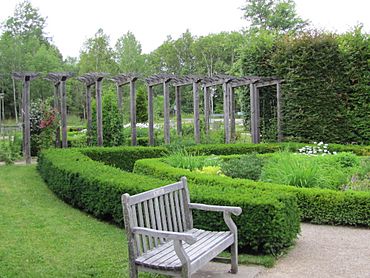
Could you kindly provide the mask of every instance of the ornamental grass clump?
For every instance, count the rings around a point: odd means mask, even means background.
[[[358,170],[360,166],[360,158],[352,153],[341,153],[336,155],[318,156],[303,156],[292,153],[283,152],[272,155],[262,170],[261,179],[263,181],[291,185],[299,187],[314,187],[334,189],[340,189],[341,186],[348,183],[351,178]]]
[[[174,151],[168,156],[164,159],[166,162],[172,166],[185,169],[192,171],[199,169],[201,170],[203,167],[212,166],[218,166],[220,163],[218,157],[214,156],[208,157],[200,155],[202,154],[188,152],[184,149],[179,149],[175,151]]]

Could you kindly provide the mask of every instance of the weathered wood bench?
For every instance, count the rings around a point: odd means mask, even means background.
[[[242,211],[240,207],[231,207],[207,205],[191,203],[186,178],[184,177],[179,182],[132,196],[123,193],[122,199],[125,227],[128,239],[130,276],[132,278],[138,277],[138,271],[152,272],[174,276],[189,277],[227,248],[231,246],[231,273],[238,273],[237,228],[232,219],[230,214],[240,215]],[[192,209],[223,212],[224,220],[230,231],[209,231],[193,228]]]

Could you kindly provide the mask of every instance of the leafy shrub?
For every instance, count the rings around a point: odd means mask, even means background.
[[[8,138],[9,139],[0,141],[0,161],[4,161],[7,164],[13,164],[16,160],[20,158],[21,150],[21,146],[22,142],[21,141],[17,135],[17,133],[14,133],[14,135],[8,134]]]
[[[256,156],[256,152],[248,155],[243,155],[239,158],[234,158],[223,162],[221,168],[223,173],[227,176],[234,178],[243,178],[255,180],[259,179],[261,174],[263,163],[262,158]]]
[[[122,145],[124,140],[122,131],[123,125],[123,120],[122,115],[123,114],[119,113],[117,101],[115,93],[111,92],[103,93],[102,99],[103,123],[103,146],[117,146]],[[96,121],[92,121],[92,134],[87,136],[92,136],[94,142],[97,142],[97,130],[96,132],[97,125]],[[92,118],[96,120],[96,104],[93,100],[92,107]]]
[[[30,108],[30,121],[31,143],[31,155],[35,156],[39,153],[41,149],[49,148],[55,145],[55,132],[56,128],[59,124],[59,120],[56,113],[47,103],[40,100],[41,101],[32,102]]]

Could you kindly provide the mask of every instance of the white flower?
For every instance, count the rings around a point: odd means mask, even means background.
[[[336,155],[338,153],[334,151],[333,154],[334,155]]]
[[[317,144],[320,146],[324,144],[324,143],[322,141]]]
[[[313,141],[313,144],[317,144],[316,140],[314,143]]]

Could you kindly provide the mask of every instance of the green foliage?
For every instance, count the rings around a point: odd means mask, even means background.
[[[144,123],[148,121],[147,102],[147,95],[145,92],[144,88],[139,88],[137,89],[136,104],[136,111],[137,123]]]
[[[128,31],[128,32],[119,38],[116,43],[116,48],[115,46],[120,71],[126,73],[134,72],[136,73],[140,73],[144,71],[144,64],[145,62],[144,57],[142,54],[142,48],[140,42],[137,40],[132,32]]]
[[[341,153],[336,155],[314,156],[301,155],[283,152],[273,154],[267,161],[262,171],[261,180],[269,182],[292,185],[299,187],[315,187],[337,189],[341,186],[347,183],[351,176],[357,171],[357,167],[359,166],[360,158],[353,154],[349,153]]]
[[[0,140],[0,161],[4,161],[7,164],[12,164],[18,159],[21,157],[21,149],[22,141],[16,133],[13,134],[7,134],[8,138],[4,140]]]
[[[122,225],[122,211],[120,197],[122,193],[134,194],[170,183],[173,179],[156,178],[125,172],[96,161],[92,160],[77,150],[58,150],[44,151],[39,158],[38,169],[50,188],[60,197],[67,202],[103,219],[110,219],[117,223]],[[233,187],[198,185],[190,182],[191,199],[195,202],[212,204],[242,206],[244,213],[235,219],[240,231],[240,237],[239,242],[241,250],[245,251],[272,254],[277,254],[283,249],[292,244],[299,230],[299,217],[295,198],[286,194],[270,194],[259,190],[239,189]],[[194,213],[196,227],[211,229],[225,228],[222,219],[222,215]],[[134,148],[114,148],[121,149],[121,157],[132,156],[137,152],[144,154],[145,148]],[[112,157],[107,150],[100,148],[107,157]],[[90,149],[85,149],[86,154]]]
[[[370,55],[370,35],[363,30],[362,26],[357,26],[354,30],[343,35],[338,38],[340,49],[345,61],[344,66],[346,86],[347,117],[350,119],[350,127],[351,133],[347,135],[352,142],[359,142],[370,143],[370,130],[369,126],[370,112],[370,87],[369,83],[370,75],[369,67]]]
[[[167,151],[166,148],[160,147],[118,147],[104,148],[96,147],[94,148],[88,148],[81,150],[83,154],[96,161],[99,161],[111,166],[113,166],[122,170],[130,172],[133,170],[135,161],[146,158],[153,158],[160,157],[166,154]]]
[[[250,22],[250,28],[254,30],[259,30],[263,29],[284,33],[291,31],[297,31],[301,30],[308,25],[308,22],[300,18],[297,14],[295,8],[295,2],[292,0],[246,0],[246,5],[241,9],[244,10],[244,18]]]
[[[54,110],[45,102],[39,101],[31,103],[30,116],[31,145],[31,155],[36,156],[42,149],[49,148],[55,146],[55,132],[56,128],[59,124],[59,120]]]
[[[80,55],[80,59],[78,65],[80,69],[80,74],[91,72],[103,72],[114,73],[118,72],[117,65],[114,60],[114,53],[113,49],[109,46],[109,37],[101,28],[95,33],[94,37],[88,39],[84,44],[82,51]]]
[[[345,98],[346,100],[344,81],[344,62],[335,36],[329,34],[308,33],[296,38],[287,38],[279,42],[273,58],[273,63],[277,71],[278,75],[284,78],[286,82],[283,86],[284,94],[284,104],[285,134],[289,136],[304,138],[304,140],[315,140],[315,138],[319,138],[324,141],[333,142],[348,142],[349,121],[346,115]]]
[[[229,160],[224,161],[221,168],[223,173],[227,176],[234,178],[242,178],[255,180],[259,180],[262,171],[263,161],[261,157],[258,157],[256,153],[251,153],[253,154],[243,155],[238,158],[233,158]]]
[[[170,153],[165,159],[166,162],[171,165],[175,167],[186,169],[193,171],[197,169],[202,169],[203,167],[212,166],[216,166],[220,164],[220,162],[217,157],[204,157],[199,155],[201,154],[196,154],[187,152],[186,149],[180,149],[178,150]]]
[[[118,146],[123,144],[123,132],[122,134],[123,123],[122,114],[119,112],[118,107],[116,96],[114,92],[107,92],[102,95],[103,127],[103,142],[104,146]],[[95,143],[97,141],[97,133],[96,129],[97,125],[96,121],[92,121],[92,137]],[[93,101],[92,108],[92,118],[96,120],[96,106]]]
[[[153,176],[165,179],[177,180],[182,176],[187,176],[188,180],[195,184],[217,185],[225,187],[246,188],[261,190],[268,192],[273,192],[277,194],[281,192],[292,193],[297,197],[299,206],[301,213],[301,220],[313,223],[322,224],[361,225],[366,226],[370,226],[370,218],[369,214],[370,210],[370,195],[365,192],[355,192],[349,191],[343,192],[331,190],[315,188],[299,188],[291,186],[278,184],[274,184],[243,179],[232,179],[228,177],[217,176],[192,172],[182,169],[173,167],[161,161],[152,159],[136,161],[135,171],[147,175]],[[202,146],[196,149],[201,152],[203,146],[203,153],[214,153],[217,155],[236,154],[238,149],[245,153],[256,151],[252,144],[247,148],[241,148],[240,145],[228,145],[226,148],[225,145]],[[263,145],[261,143],[259,151],[263,152],[272,151],[272,145],[278,151],[277,144]],[[356,151],[360,153],[360,146],[355,146]],[[343,151],[346,148],[351,148],[351,146],[341,146]],[[292,150],[298,149],[296,145]],[[336,145],[337,150],[340,145]]]
[[[284,135],[288,138],[307,142],[319,139],[330,142],[367,144],[370,140],[368,124],[369,120],[369,102],[368,86],[369,74],[367,62],[369,58],[369,36],[359,28],[342,36],[313,31],[293,36],[279,36],[275,33],[264,30],[246,32],[246,42],[241,49],[238,62],[234,66],[233,72],[243,75],[278,76],[286,81],[282,83],[284,123],[283,127]],[[260,89],[261,103],[261,131],[263,140],[276,139],[276,105],[275,90],[270,88]],[[242,98],[242,111],[249,111],[249,92],[245,91]],[[247,112],[245,119],[248,126],[249,116]]]

